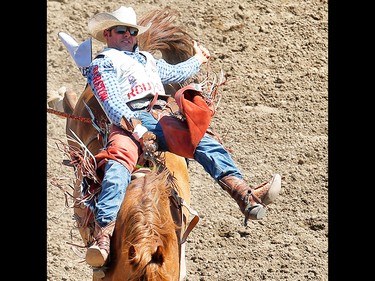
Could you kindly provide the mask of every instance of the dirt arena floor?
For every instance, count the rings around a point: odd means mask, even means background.
[[[61,86],[82,93],[86,82],[57,35],[61,30],[70,34],[80,43],[88,38],[87,20],[98,12],[115,10],[122,5],[133,6],[139,17],[152,9],[171,7],[181,13],[177,21],[198,41],[211,51],[210,67],[214,70],[223,69],[229,80],[220,90],[221,98],[220,105],[211,125],[222,138],[224,145],[233,150],[233,158],[252,187],[267,179],[274,173],[280,173],[284,178],[280,195],[276,203],[269,206],[266,217],[259,221],[251,221],[247,227],[243,226],[243,217],[236,204],[205,172],[198,163],[191,161],[189,168],[192,196],[192,207],[200,214],[201,221],[188,237],[186,255],[188,281],[266,281],[328,280],[328,0],[285,0],[223,1],[219,0],[197,1],[175,1],[157,0],[143,1],[61,0],[55,1],[47,0],[47,98],[57,94]],[[73,179],[73,170],[61,164],[66,157],[56,146],[57,140],[65,140],[65,119],[52,113],[47,116],[47,281],[91,281],[91,269],[72,250],[68,242],[81,243],[74,230],[73,209],[66,207],[63,193],[50,182],[56,177],[70,185]],[[94,50],[98,51],[104,45],[94,40]]]

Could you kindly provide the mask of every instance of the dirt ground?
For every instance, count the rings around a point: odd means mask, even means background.
[[[60,30],[69,33],[80,43],[89,37],[86,26],[88,19],[98,12],[115,10],[121,5],[134,7],[139,17],[152,9],[170,7],[180,11],[180,17],[176,20],[198,41],[211,51],[210,67],[214,70],[224,69],[229,81],[220,89],[221,99],[218,111],[211,125],[222,138],[225,146],[233,150],[233,157],[251,186],[256,186],[277,172],[284,176],[281,193],[276,203],[269,206],[266,217],[259,221],[251,221],[247,227],[243,226],[243,217],[236,204],[205,172],[198,163],[191,161],[189,168],[192,196],[192,207],[199,213],[201,220],[188,238],[186,253],[187,281],[274,280],[328,280],[328,0],[262,0],[232,1],[210,0],[206,1],[167,0],[129,1],[47,0],[47,98],[56,95],[61,86],[81,93],[86,83],[57,35]],[[57,178],[67,184],[72,184],[73,170],[63,165],[62,161],[67,158],[56,146],[57,140],[64,140],[65,119],[52,113],[47,116],[47,281],[67,280],[78,281],[91,280],[91,270],[72,250],[68,242],[80,244],[78,234],[74,229],[73,210],[65,205],[64,195],[58,188],[51,184],[51,180]],[[94,40],[94,52],[104,46]]]

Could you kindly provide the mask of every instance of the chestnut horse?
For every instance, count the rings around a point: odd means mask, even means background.
[[[185,276],[185,241],[187,236],[199,219],[195,212],[189,208],[190,200],[190,189],[186,159],[171,153],[167,152],[160,154],[158,159],[165,164],[165,168],[160,167],[133,179],[127,189],[123,203],[119,212],[111,243],[110,261],[104,268],[94,269],[93,280],[166,280],[173,281],[182,280]],[[70,149],[83,149],[92,157],[98,153],[103,146],[102,138],[106,135],[98,133],[98,127],[103,129],[108,122],[105,114],[94,96],[91,87],[87,86],[76,101],[68,100],[67,96],[75,93],[66,92],[64,99],[64,112],[80,118],[67,118],[66,132]],[[187,59],[193,54],[192,39],[187,33],[173,23],[177,13],[171,10],[155,10],[143,16],[137,24],[144,25],[152,21],[150,29],[138,37],[138,43],[141,50],[145,50],[160,56],[168,62],[174,64]],[[93,213],[81,202],[77,199],[74,209],[74,213],[80,233],[86,248],[92,240],[93,224]],[[85,171],[75,166],[76,179],[74,197],[79,199],[81,195],[81,184],[85,176]],[[167,93],[173,95],[180,85],[169,85],[165,87]],[[90,123],[81,120],[97,120],[97,128]],[[191,212],[195,216],[188,222]]]

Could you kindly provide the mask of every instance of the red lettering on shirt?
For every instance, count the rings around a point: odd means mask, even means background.
[[[132,90],[133,95],[136,94],[134,95],[138,95],[142,93],[143,91],[143,89],[141,85],[136,85]]]
[[[143,82],[142,86],[145,92],[146,91],[150,91],[151,89],[151,84],[149,83],[147,83],[146,86]]]
[[[150,91],[152,88],[152,87],[151,83],[147,82],[148,83],[143,83],[139,85],[134,86],[128,94],[128,99],[131,99],[132,97],[136,97],[136,96],[141,94],[146,91]]]
[[[96,90],[96,92],[99,97],[101,102],[103,102],[109,99],[109,96],[103,81],[101,75],[98,70],[98,66],[95,66],[93,70],[93,84]]]

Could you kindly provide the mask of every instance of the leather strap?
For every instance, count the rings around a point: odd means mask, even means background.
[[[199,221],[200,218],[199,217],[197,212],[188,205],[186,203],[182,198],[181,200],[181,204],[186,208],[187,208],[190,214],[194,215],[194,216],[187,226],[187,227],[181,239],[180,244],[186,243],[185,242],[186,240],[191,231],[196,225]]]
[[[151,110],[156,102],[158,98],[158,93],[155,93],[154,97],[153,98],[147,108],[147,111],[151,111]]]

